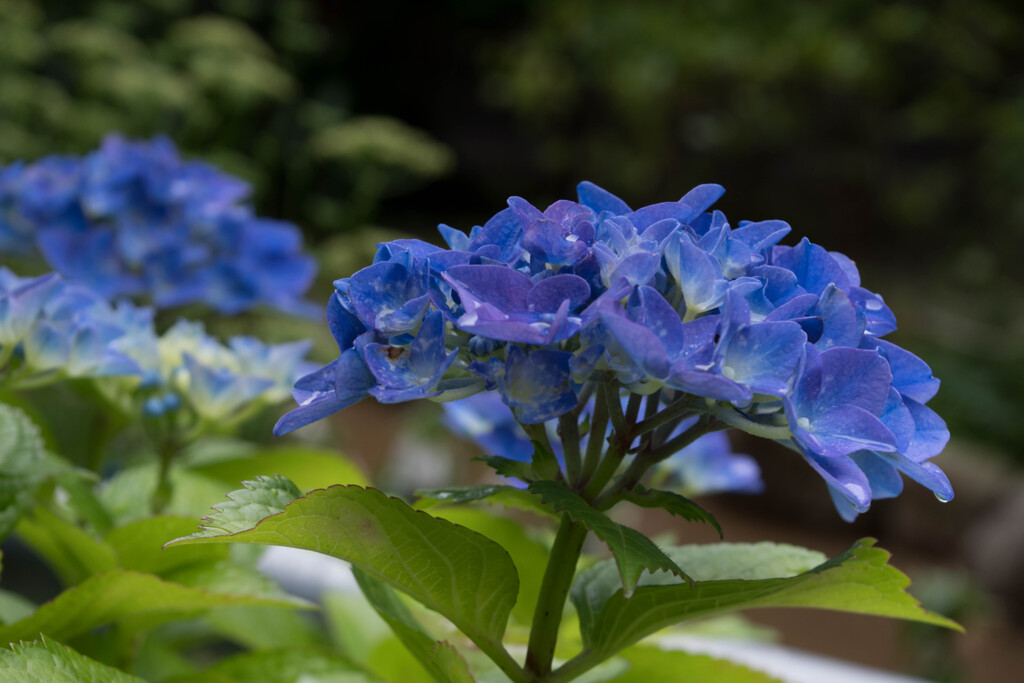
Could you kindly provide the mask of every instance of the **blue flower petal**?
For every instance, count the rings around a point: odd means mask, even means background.
[[[632,213],[630,207],[618,197],[589,181],[582,181],[577,187],[579,203],[592,209],[595,214],[607,211],[614,215],[626,215]]]

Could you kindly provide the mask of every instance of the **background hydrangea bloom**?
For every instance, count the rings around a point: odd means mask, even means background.
[[[694,444],[697,435],[731,426],[784,443],[797,452],[824,478],[843,517],[851,519],[874,499],[899,493],[900,472],[930,488],[945,501],[953,492],[942,471],[930,462],[949,438],[943,421],[925,405],[939,386],[924,361],[880,338],[895,329],[895,318],[880,296],[863,287],[854,261],[803,239],[795,246],[779,245],[791,227],[782,221],[741,222],[734,229],[721,211],[709,209],[724,191],[717,185],[699,185],[680,199],[635,209],[591,182],[580,183],[578,201],[560,200],[542,211],[520,197],[468,235],[443,224],[440,230],[450,250],[412,239],[380,244],[374,264],[338,282],[327,312],[341,354],[335,362],[299,380],[293,393],[300,406],[280,420],[276,433],[286,433],[371,395],[388,402],[428,398],[446,402],[479,392],[495,392],[522,428],[498,426],[509,418],[493,409],[455,408],[449,419],[477,438],[522,458],[521,436],[533,425],[596,417],[593,391],[609,391],[626,405],[614,422],[638,426],[641,415],[659,426],[638,447],[647,459],[666,463],[661,470],[700,480],[702,471],[722,475],[710,488],[757,489],[750,463],[731,455],[719,435]],[[700,483],[683,481],[682,486],[700,490]],[[491,430],[479,428],[488,419],[496,422]]]
[[[302,299],[316,275],[314,260],[302,251],[302,233],[293,224],[257,217],[248,202],[249,185],[202,162],[181,160],[172,142],[162,136],[146,142],[129,141],[115,134],[105,138],[99,149],[81,158],[54,155],[30,164],[17,163],[0,170],[0,249],[26,253],[36,247],[51,267],[69,279],[83,283],[107,298],[122,296],[142,297],[160,309],[198,302],[229,315],[262,304],[295,312],[309,310]]]
[[[88,287],[70,282],[54,273],[36,277],[19,277],[6,268],[0,268],[0,351],[6,371],[1,381],[16,387],[40,386],[62,378],[95,379],[98,387],[126,411],[141,410],[150,417],[159,417],[189,405],[201,419],[212,422],[238,418],[253,408],[285,399],[297,379],[316,367],[304,360],[311,345],[308,341],[269,345],[251,337],[233,337],[225,344],[206,333],[202,323],[180,320],[161,335],[156,332],[153,309],[123,301],[113,304]]]

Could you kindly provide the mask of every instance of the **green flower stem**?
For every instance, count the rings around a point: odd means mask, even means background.
[[[635,435],[642,435],[669,423],[678,418],[683,417],[692,411],[706,409],[706,403],[702,400],[684,396],[669,404],[665,409],[651,417],[647,417],[636,426]]]
[[[623,413],[619,395],[619,385],[617,381],[611,380],[605,386],[605,404],[609,414],[615,432],[621,434],[626,431],[626,421]]]
[[[170,473],[171,465],[178,452],[173,440],[167,438],[159,444],[159,464],[157,485],[153,493],[151,504],[154,516],[162,514],[170,503],[172,495],[172,485],[170,481]]]
[[[621,445],[622,440],[617,435],[613,435],[608,448],[600,462],[594,474],[587,483],[581,495],[587,500],[593,500],[603,489],[612,478],[620,465],[625,448]]]
[[[739,429],[755,436],[775,440],[784,440],[792,437],[792,433],[788,426],[769,425],[748,419],[730,407],[711,402],[706,402],[702,409],[732,427]]]
[[[594,411],[591,417],[591,427],[581,475],[581,482],[585,485],[593,476],[598,466],[605,442],[605,435],[609,419],[609,415],[606,402],[604,385],[600,384],[597,390],[598,394],[594,406]]]
[[[526,672],[543,681],[551,674],[552,663],[563,611],[576,569],[577,564],[587,532],[585,525],[573,522],[567,514],[563,514],[544,575],[532,623],[525,665]]]
[[[632,426],[636,424],[639,413],[640,406],[643,400],[643,396],[635,393],[630,393],[624,418],[627,425]]]
[[[559,431],[564,453],[567,480],[571,486],[578,486],[581,480],[582,464],[581,458],[579,425],[577,421],[577,416],[570,414],[559,417]]]
[[[659,447],[638,454],[634,460],[613,486],[596,497],[593,501],[593,506],[599,510],[608,509],[621,499],[622,495],[631,490],[637,485],[650,467],[667,458],[699,438],[711,432],[725,427],[725,424],[713,424],[708,416],[682,434]]]
[[[545,423],[526,424],[520,423],[526,433],[531,440],[537,443],[549,453],[555,453],[550,440]]]

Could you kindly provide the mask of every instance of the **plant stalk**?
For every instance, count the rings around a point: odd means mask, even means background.
[[[573,522],[567,514],[563,514],[543,578],[531,628],[525,666],[526,672],[542,680],[551,673],[552,663],[563,611],[587,531],[584,525]]]

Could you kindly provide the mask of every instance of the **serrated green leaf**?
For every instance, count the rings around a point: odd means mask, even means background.
[[[715,517],[705,510],[695,502],[679,494],[670,491],[646,489],[639,486],[637,489],[626,494],[625,500],[637,506],[649,509],[663,509],[671,514],[692,522],[701,522],[709,524],[716,530],[720,538],[724,537],[722,529]]]
[[[346,560],[373,576],[404,591],[423,604],[445,616],[478,645],[499,645],[520,584],[512,560],[502,547],[477,533],[415,510],[399,499],[387,497],[379,491],[353,486],[333,486],[325,490],[316,490],[289,503],[283,511],[256,523],[251,521],[256,512],[272,510],[286,493],[264,478],[261,487],[231,494],[233,505],[220,504],[195,535],[174,541],[173,544],[242,542],[281,545],[312,550]],[[249,498],[246,492],[259,494],[260,503],[241,503]]]
[[[47,452],[39,428],[22,409],[0,402],[0,538],[5,537],[14,527],[23,513],[33,505],[35,494],[41,484],[50,477],[66,470],[70,467]]]
[[[420,498],[415,506],[420,509],[427,509],[435,505],[455,505],[483,501],[557,517],[552,507],[543,503],[538,497],[523,489],[507,485],[491,484],[483,485],[456,486],[439,489],[419,490],[415,492]]]
[[[57,640],[66,640],[88,632],[99,626],[115,622],[128,624],[133,628],[140,629],[166,621],[194,616],[208,609],[224,605],[257,604],[281,604],[278,600],[240,595],[224,594],[164,581],[156,576],[118,569],[90,577],[78,585],[64,591],[53,600],[43,605],[31,616],[9,625],[0,626],[0,644],[38,636],[41,632]]]
[[[549,481],[539,481],[531,483],[528,490],[537,495],[545,502],[552,505],[556,511],[566,513],[575,521],[585,525],[594,532],[596,536],[606,543],[611,551],[620,576],[622,588],[627,596],[631,595],[643,572],[665,571],[689,581],[685,572],[653,542],[638,531],[615,522],[588,504],[583,498],[557,482]]]
[[[518,479],[525,482],[532,481],[535,477],[534,471],[530,462],[519,461],[500,456],[490,455],[473,458],[473,460],[482,461],[494,469],[496,473],[502,476]]]
[[[955,622],[923,609],[917,600],[903,590],[911,583],[906,576],[888,564],[889,553],[874,546],[874,539],[862,539],[845,553],[806,572],[783,578],[704,580],[691,586],[686,584],[641,586],[628,598],[618,591],[606,601],[589,627],[589,648],[598,655],[608,656],[658,630],[681,621],[760,607],[803,607],[829,609],[912,620],[962,630]],[[752,562],[747,569],[756,576],[761,575],[756,565]],[[809,557],[805,554],[795,565]]]
[[[279,475],[273,476],[258,476],[255,480],[242,482],[245,488],[227,494],[228,501],[215,504],[213,508],[216,512],[203,518],[202,531],[196,537],[210,537],[241,532],[252,529],[262,520],[283,511],[288,504],[303,494],[289,479]]]
[[[300,490],[305,491],[337,484],[350,484],[365,485],[369,483],[365,474],[353,463],[334,451],[306,448],[282,448],[251,456],[222,460],[197,466],[190,469],[194,473],[226,482],[233,487],[246,480],[270,473],[277,473],[293,481]]]
[[[43,636],[39,641],[12,644],[10,650],[0,650],[0,682],[7,683],[145,683],[143,680],[90,659],[67,647]]]
[[[385,584],[357,568],[353,568],[353,573],[361,590],[371,605],[384,620],[396,636],[416,658],[428,673],[439,683],[470,683],[474,680],[465,661],[455,648],[445,641],[438,641],[431,637],[416,620],[394,592]]]
[[[163,576],[171,572],[196,564],[212,564],[227,559],[229,551],[227,547],[213,546],[192,546],[169,548],[162,547],[167,540],[187,534],[195,529],[195,521],[189,518],[168,516],[142,519],[112,529],[104,540],[114,551],[119,566],[125,569]]]
[[[623,655],[631,665],[627,671],[607,681],[607,683],[648,683],[665,679],[666,672],[671,672],[672,679],[692,683],[782,683],[779,680],[763,672],[748,668],[740,664],[706,655],[679,651],[662,650],[657,648],[639,646],[628,649]]]
[[[73,524],[40,507],[35,509],[31,515],[22,518],[16,528],[17,534],[54,569],[65,585],[74,585],[95,574],[108,571],[118,566],[116,555],[112,547]]]

